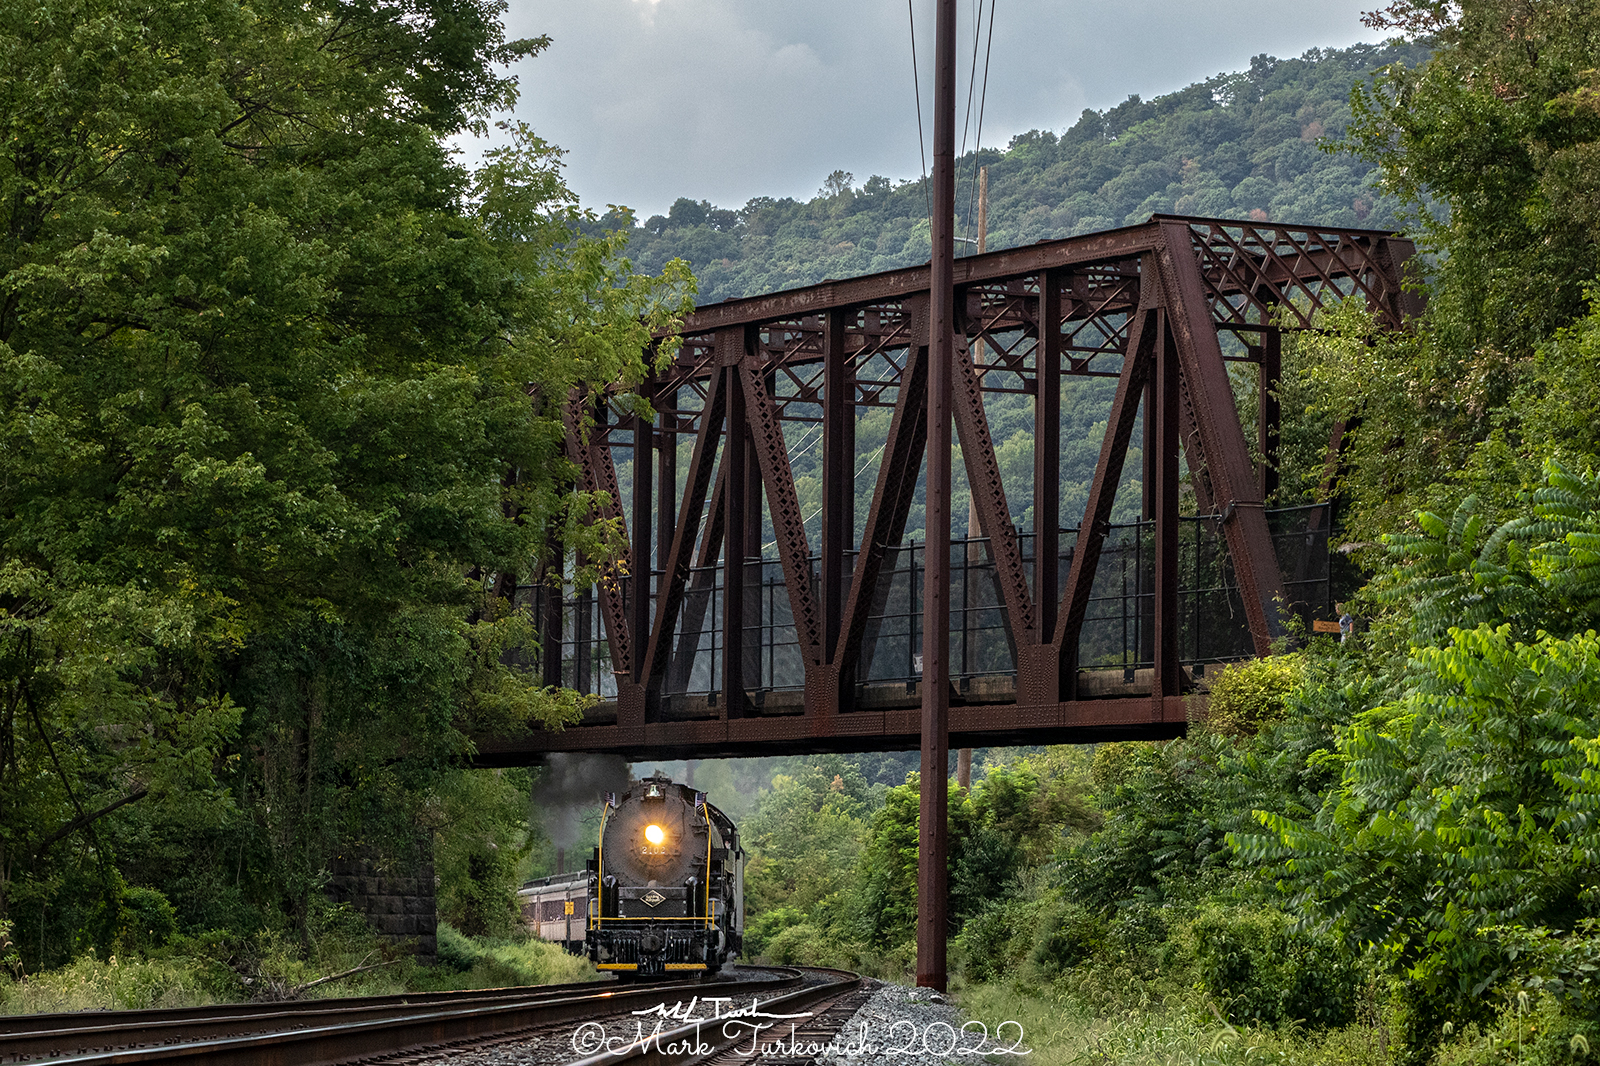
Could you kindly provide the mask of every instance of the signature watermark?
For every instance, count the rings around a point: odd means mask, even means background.
[[[733,1052],[753,1058],[767,1054],[801,1057],[832,1055],[848,1059],[917,1058],[945,1059],[961,1056],[1025,1056],[1033,1051],[1022,1046],[1023,1027],[1016,1021],[1001,1021],[992,1034],[985,1023],[970,1020],[958,1028],[944,1021],[920,1025],[902,1019],[875,1031],[870,1022],[858,1022],[824,1040],[800,1032],[803,1022],[813,1016],[811,1012],[786,1014],[763,1011],[758,997],[752,996],[746,1006],[731,997],[699,997],[631,1012],[634,1021],[609,1027],[601,1022],[587,1022],[575,1029],[571,1047],[579,1056],[624,1055],[652,1049],[667,1054],[710,1054],[728,1041],[734,1041]]]

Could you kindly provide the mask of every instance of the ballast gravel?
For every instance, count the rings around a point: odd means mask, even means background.
[[[1008,1061],[1004,1049],[1015,1047],[1009,1054],[1027,1054],[1026,1045],[1019,1044],[1020,1030],[1007,1029],[997,1041],[995,1033],[967,1020],[943,995],[931,989],[885,984],[846,1022],[835,1042],[838,1049],[821,1054],[814,1061],[817,1066],[859,1066],[863,1063],[886,1063],[898,1066],[934,1066],[939,1063],[972,1066],[979,1063]]]

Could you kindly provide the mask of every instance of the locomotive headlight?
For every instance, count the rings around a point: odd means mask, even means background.
[[[644,834],[647,841],[654,846],[660,846],[664,841],[666,835],[663,829],[659,825],[651,824],[645,828]]]

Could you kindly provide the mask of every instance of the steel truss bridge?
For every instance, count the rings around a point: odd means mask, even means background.
[[[1157,215],[1146,224],[957,259],[954,421],[978,530],[951,545],[951,745],[963,746],[1173,737],[1186,728],[1185,695],[1208,664],[1267,654],[1288,616],[1329,618],[1329,504],[1269,512],[1263,503],[1275,493],[1282,332],[1311,328],[1314,313],[1346,298],[1360,298],[1386,328],[1398,329],[1421,308],[1401,286],[1412,243],[1386,232]],[[568,447],[584,489],[608,495],[606,518],[626,530],[630,558],[585,589],[558,582],[573,560],[553,558],[548,575],[516,591],[539,624],[543,680],[602,697],[580,726],[479,741],[479,765],[525,764],[553,751],[613,752],[639,759],[917,748],[920,734],[921,545],[905,540],[926,452],[930,270],[922,266],[701,307],[686,320],[676,359],[642,386],[655,419],[619,414],[608,396],[577,397],[567,412]],[[1114,397],[1082,517],[1060,513],[1063,384],[1070,378],[1102,378]],[[1020,528],[1008,498],[985,404],[1006,393],[1026,397],[1033,414],[1032,521]],[[1142,462],[1139,520],[1112,523],[1112,507],[1137,435]],[[1229,363],[1257,366],[1255,459],[1241,423]],[[820,446],[822,462],[803,509],[790,459]],[[877,408],[889,418],[881,449],[862,455],[855,437]],[[1194,510],[1180,514],[1181,458],[1186,463]],[[857,478],[875,477],[869,507],[857,508]],[[1335,465],[1344,427],[1328,444]]]

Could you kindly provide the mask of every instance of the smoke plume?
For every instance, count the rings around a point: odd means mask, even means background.
[[[580,843],[582,822],[585,814],[598,808],[607,792],[625,792],[630,780],[630,764],[622,757],[613,755],[554,753],[549,755],[534,785],[532,799],[554,846],[569,850]]]

